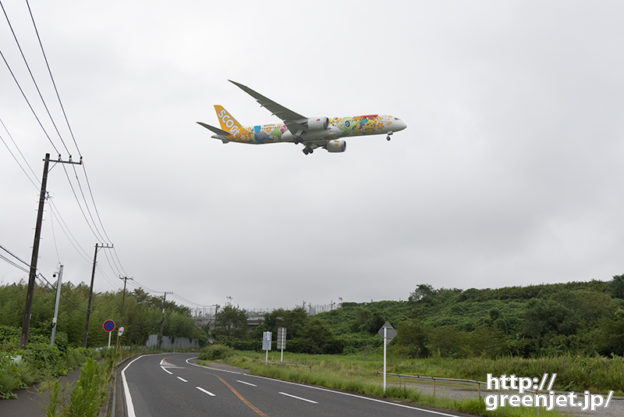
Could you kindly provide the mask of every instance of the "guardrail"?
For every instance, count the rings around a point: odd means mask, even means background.
[[[487,383],[483,381],[479,381],[466,379],[450,378],[423,376],[419,376],[402,374],[386,373],[387,376],[395,377],[399,378],[399,384],[401,384],[401,378],[429,381],[433,382],[433,394],[435,397],[436,387],[436,381],[452,384],[463,384],[476,385],[478,396],[481,397],[481,389],[482,385],[486,390]],[[553,393],[560,394],[567,394],[568,391],[551,390]],[[624,400],[624,396],[618,396],[614,395],[611,399],[618,400]],[[377,372],[376,375],[383,375],[383,372]],[[577,393],[581,397],[584,393]]]
[[[477,393],[479,398],[481,397],[481,386],[487,386],[486,382],[466,379],[449,378],[426,376],[420,376],[401,374],[390,373],[386,373],[387,376],[399,378],[399,383],[401,386],[401,379],[411,379],[429,381],[433,382],[433,394],[435,397],[436,391],[436,382],[441,382],[453,384],[463,384],[476,385],[477,389]],[[383,375],[383,372],[377,372],[377,375]]]
[[[268,362],[264,362],[270,365],[286,366],[303,367],[308,368],[310,372],[311,372],[313,364],[307,364],[292,362],[274,362],[270,361]]]

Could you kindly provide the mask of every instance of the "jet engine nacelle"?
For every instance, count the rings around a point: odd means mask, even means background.
[[[345,151],[346,149],[346,141],[339,139],[337,140],[332,140],[328,142],[326,146],[326,150],[331,153],[340,153]]]
[[[329,124],[329,120],[328,117],[317,117],[315,118],[309,118],[306,123],[307,125],[307,129],[312,131],[317,130],[326,130]]]

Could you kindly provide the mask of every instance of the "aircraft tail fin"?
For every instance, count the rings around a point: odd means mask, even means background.
[[[213,126],[207,124],[202,122],[196,122],[200,125],[218,135],[225,137],[230,136],[230,133],[228,132]]]
[[[222,129],[232,135],[237,135],[240,133],[250,133],[240,125],[238,121],[224,108],[220,105],[214,105],[215,110],[219,119],[220,125]]]

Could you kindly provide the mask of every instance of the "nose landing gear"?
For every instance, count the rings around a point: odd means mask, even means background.
[[[391,139],[391,135],[394,133],[392,132],[388,132],[388,134],[386,138],[387,141],[390,141]]]

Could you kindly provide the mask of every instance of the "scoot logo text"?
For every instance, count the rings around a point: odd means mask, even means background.
[[[240,131],[239,127],[236,124],[229,114],[227,113],[225,109],[222,109],[220,113],[219,112],[219,116],[222,121],[228,129],[231,134],[234,135],[238,134]]]

